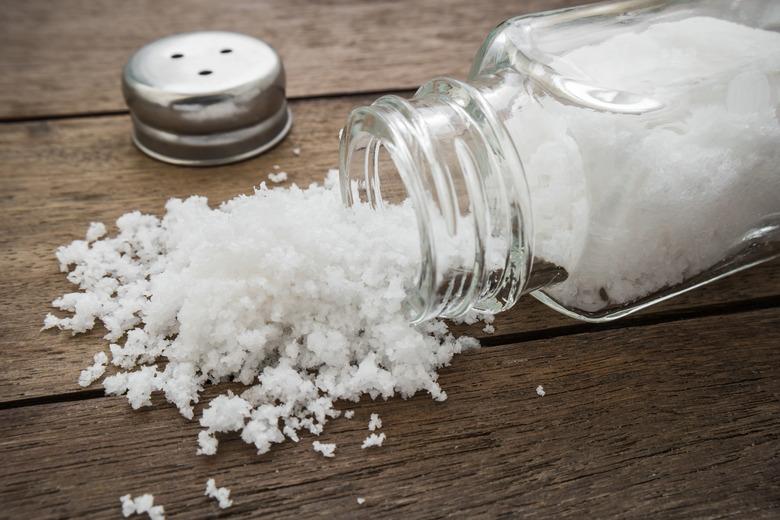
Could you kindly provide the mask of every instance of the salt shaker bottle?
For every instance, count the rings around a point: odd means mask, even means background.
[[[481,46],[466,82],[440,77],[423,85],[410,101],[389,95],[351,113],[342,135],[340,154],[341,191],[346,205],[367,201],[377,212],[391,204],[412,203],[421,245],[420,270],[406,303],[412,322],[436,316],[456,317],[473,309],[493,313],[509,308],[526,292],[567,315],[594,322],[617,318],[723,276],[780,255],[780,0],[710,0],[678,1],[632,0],[604,3],[510,19],[495,29]]]

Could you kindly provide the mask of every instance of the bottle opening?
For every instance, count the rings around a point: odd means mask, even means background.
[[[473,309],[485,312],[497,312],[514,302],[526,280],[527,254],[521,204],[513,204],[520,172],[508,149],[497,153],[501,148],[484,117],[469,111],[456,102],[430,98],[406,100],[393,96],[385,96],[370,106],[356,109],[347,121],[341,141],[340,155],[341,191],[346,206],[365,204],[400,223],[403,234],[416,233],[419,240],[419,267],[415,280],[409,284],[405,303],[411,322],[417,322],[434,317],[459,317]],[[399,214],[408,220],[401,223]]]
[[[405,203],[411,204],[410,198],[396,164],[387,148],[381,139],[366,133],[361,133],[355,137],[350,145],[351,149],[349,156],[350,190],[353,203],[357,202],[368,203],[376,210],[383,211],[385,206],[389,205],[398,206]]]
[[[439,314],[432,306],[433,282],[435,275],[433,259],[434,252],[427,226],[429,221],[419,213],[427,211],[424,201],[420,200],[421,193],[415,179],[420,170],[406,141],[399,135],[399,129],[393,127],[398,121],[387,121],[375,107],[364,107],[355,111],[349,119],[341,137],[340,156],[340,179],[342,199],[347,206],[366,204],[389,220],[387,232],[403,233],[407,236],[413,234],[419,244],[412,261],[416,262],[416,273],[403,282],[406,298],[403,305],[410,323],[420,322]]]

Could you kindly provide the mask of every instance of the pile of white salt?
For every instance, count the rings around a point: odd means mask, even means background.
[[[287,438],[297,441],[302,430],[318,435],[329,418],[340,415],[333,402],[339,399],[356,401],[363,395],[386,398],[397,394],[406,397],[424,389],[437,401],[447,397],[437,383],[437,368],[447,364],[456,353],[477,345],[476,340],[449,336],[445,322],[433,321],[416,326],[409,325],[401,305],[417,274],[420,256],[417,234],[408,229],[410,206],[391,207],[380,216],[366,205],[344,209],[333,170],[324,186],[270,190],[263,185],[251,196],[240,196],[211,210],[203,197],[168,201],[163,219],[133,211],[117,219],[118,236],[106,238],[103,224],[91,224],[86,238],[59,249],[56,255],[69,280],[82,290],[59,297],[53,305],[73,315],[69,317],[46,316],[45,325],[82,333],[101,322],[107,330],[111,363],[122,370],[102,380],[108,394],[125,394],[134,409],[151,404],[152,392],[159,391],[189,419],[205,385],[235,380],[249,387],[237,396],[228,391],[212,400],[200,417],[199,453],[215,454],[219,432],[237,431],[261,453]],[[102,374],[109,356],[102,352],[79,380],[84,386]]]

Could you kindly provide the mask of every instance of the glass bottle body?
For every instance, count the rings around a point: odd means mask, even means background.
[[[773,0],[672,2],[629,0],[511,19],[494,30],[480,49],[466,83],[441,77],[426,84],[408,101],[389,96],[354,112],[346,126],[341,151],[342,192],[347,203],[368,199],[377,208],[409,198],[415,209],[422,253],[420,274],[409,297],[410,318],[417,320],[437,315],[456,316],[473,308],[493,313],[511,306],[525,292],[574,317],[594,321],[616,318],[660,300],[780,254],[780,33],[780,2]]]

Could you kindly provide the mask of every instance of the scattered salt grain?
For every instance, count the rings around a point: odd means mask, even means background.
[[[323,456],[328,457],[334,457],[334,452],[337,444],[331,443],[322,443],[318,441],[314,441],[313,446],[314,450],[320,452]]]
[[[382,427],[382,422],[378,415],[379,414],[373,413],[370,417],[370,422],[369,420],[368,428],[370,431],[374,431],[377,429]]]
[[[493,325],[489,324],[488,324],[483,328],[483,332],[487,333],[488,334],[492,334],[495,332],[495,328]]]
[[[86,238],[87,242],[93,242],[104,236],[107,232],[106,226],[100,222],[92,222],[89,227],[86,234]]]
[[[154,496],[151,494],[145,494],[133,500],[130,493],[120,497],[122,508],[122,515],[126,518],[134,514],[141,514],[146,513],[151,520],[164,520],[165,518],[163,506],[154,506]]]
[[[344,417],[347,419],[351,419],[353,418],[355,413],[354,410],[348,410],[344,412]]]
[[[237,396],[227,392],[211,400],[202,413],[197,452],[208,456],[217,452],[219,434],[236,431],[261,454],[285,439],[297,440],[300,430],[319,435],[329,419],[341,414],[332,404],[339,399],[357,401],[365,394],[371,398],[407,397],[424,390],[437,400],[447,399],[437,382],[437,368],[447,365],[455,354],[479,345],[473,338],[454,338],[440,319],[410,326],[403,310],[403,299],[414,283],[421,262],[418,238],[407,231],[414,218],[413,208],[405,205],[388,208],[381,216],[366,204],[345,209],[341,202],[337,171],[331,171],[325,185],[271,189],[262,184],[253,195],[236,197],[213,210],[202,196],[168,201],[163,219],[133,211],[117,219],[118,235],[93,241],[76,241],[57,250],[60,266],[81,290],[58,298],[53,305],[71,314],[67,317],[47,316],[44,325],[82,333],[102,321],[110,344],[111,362],[121,370],[102,380],[108,394],[125,394],[133,408],[151,405],[151,392],[161,392],[186,418],[194,419],[193,404],[201,400],[204,386],[229,380],[249,387]],[[367,439],[368,445],[379,445],[384,436]]]
[[[357,503],[361,505],[365,503],[365,499],[360,497],[358,498],[357,499]]]
[[[294,148],[293,150],[293,154],[297,156],[300,155],[301,151],[300,148]]]
[[[94,364],[81,371],[78,381],[78,384],[83,387],[89,386],[93,382],[102,376],[105,372],[108,359],[106,353],[102,351],[94,355]]]
[[[278,165],[274,165],[273,167],[275,170],[279,170],[281,168],[280,165],[276,164]]]
[[[370,447],[381,447],[386,437],[384,433],[380,433],[378,436],[376,433],[372,433],[363,441],[361,448],[364,449]]]
[[[215,484],[215,479],[209,478],[206,484],[206,489],[204,495],[218,500],[218,504],[221,509],[225,509],[233,505],[233,501],[229,498],[230,492],[229,488],[223,487],[217,488]]]
[[[217,451],[218,444],[219,442],[213,434],[213,433],[206,430],[201,430],[198,435],[198,447],[196,451],[196,455],[214,455]]]
[[[268,179],[275,183],[280,183],[285,181],[289,178],[287,173],[282,171],[283,172],[276,173],[272,173],[268,174]]]
[[[546,393],[542,385],[538,385],[536,389],[536,393],[541,397],[543,397]]]

